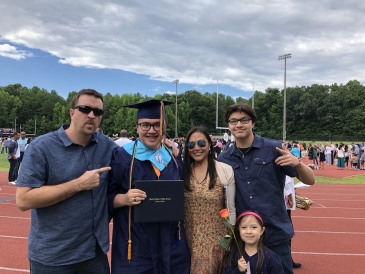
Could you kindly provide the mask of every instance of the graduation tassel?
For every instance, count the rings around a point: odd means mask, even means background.
[[[132,241],[130,240],[128,240],[128,252],[127,259],[130,261],[132,257],[132,244],[131,246]]]
[[[160,135],[165,135],[165,117],[164,104],[162,100],[160,103]]]

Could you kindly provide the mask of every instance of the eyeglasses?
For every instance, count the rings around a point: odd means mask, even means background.
[[[189,149],[194,149],[194,148],[196,144],[200,147],[202,148],[206,146],[206,141],[202,139],[200,140],[196,141],[198,142],[191,141],[187,143],[188,150]]]
[[[93,111],[94,115],[97,116],[102,116],[104,114],[104,110],[103,110],[99,108],[93,108],[88,106],[82,105],[78,105],[80,106],[76,106],[72,109],[79,109],[79,111],[83,113],[88,114],[92,111]]]
[[[146,122],[142,122],[144,123],[140,123],[136,125],[140,126],[141,130],[144,131],[149,131],[152,126],[153,128],[157,133],[160,129],[160,123],[152,124]]]
[[[232,119],[227,122],[231,125],[237,125],[239,120],[241,124],[248,124],[251,119],[251,118],[244,117],[240,119]]]

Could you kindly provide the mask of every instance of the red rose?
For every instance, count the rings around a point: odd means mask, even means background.
[[[224,209],[220,210],[220,216],[223,218],[228,218],[229,217],[229,213],[228,209]]]

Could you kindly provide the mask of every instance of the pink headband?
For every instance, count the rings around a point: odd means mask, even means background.
[[[252,215],[258,218],[262,223],[263,225],[264,223],[262,219],[257,213],[251,211],[247,211],[242,213],[238,216],[238,220],[239,219],[247,215]]]

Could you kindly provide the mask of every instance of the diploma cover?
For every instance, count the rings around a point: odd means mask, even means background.
[[[184,180],[135,180],[135,188],[145,191],[147,196],[139,205],[134,206],[134,222],[138,223],[147,222],[159,222],[184,221]]]

